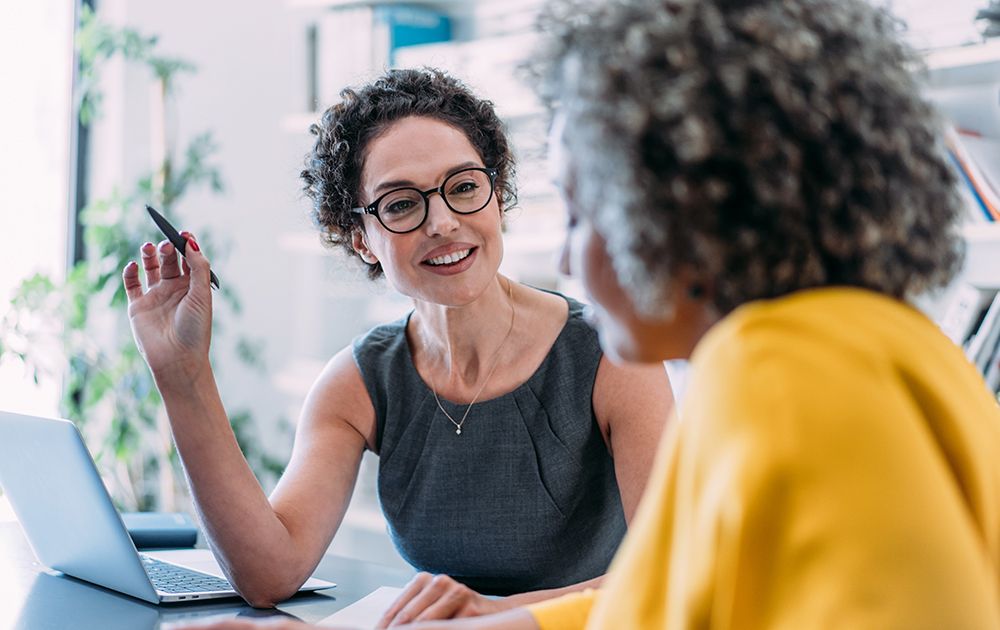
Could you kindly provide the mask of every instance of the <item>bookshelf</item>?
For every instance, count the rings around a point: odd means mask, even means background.
[[[1000,40],[987,41],[979,43],[932,50],[924,53],[926,94],[945,117],[960,130],[965,130],[984,140],[1000,142]],[[962,229],[967,248],[966,264],[955,283],[970,284],[981,289],[1000,289],[1000,223],[987,221],[981,213],[973,209],[968,222]],[[988,176],[1000,174],[992,160],[985,160],[980,163]]]
[[[924,56],[926,71],[924,78],[927,95],[956,130],[948,136],[949,149],[962,176],[962,190],[970,210],[962,232],[966,247],[966,259],[962,270],[952,284],[935,299],[928,300],[926,311],[939,323],[946,334],[963,348],[970,361],[983,376],[988,388],[1000,395],[1000,240],[1000,218],[996,211],[1000,181],[1000,40],[927,51]]]

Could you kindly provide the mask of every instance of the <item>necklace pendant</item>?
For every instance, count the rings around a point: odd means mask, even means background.
[[[456,435],[460,435],[461,433],[461,428],[457,428],[456,431]]]

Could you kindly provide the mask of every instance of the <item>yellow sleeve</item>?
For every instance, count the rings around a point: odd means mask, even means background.
[[[597,593],[596,589],[588,589],[543,601],[527,606],[527,609],[542,630],[579,630],[585,627]]]
[[[744,308],[710,333],[696,351],[680,423],[669,429],[642,501],[587,620],[589,630],[632,628],[852,628],[1000,628],[1000,536],[1000,409],[960,351],[917,311],[883,297],[858,292],[829,290]],[[544,630],[569,627],[569,613],[536,617]]]

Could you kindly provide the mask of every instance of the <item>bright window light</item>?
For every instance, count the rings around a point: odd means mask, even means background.
[[[29,2],[4,2],[0,3],[0,146],[0,232],[3,236],[0,259],[0,319],[9,312],[12,292],[24,278],[39,272],[58,278],[63,278],[66,266],[69,217],[70,148],[71,138],[74,3],[63,0],[33,0]],[[18,361],[0,357],[0,409],[53,416],[57,411],[59,384],[46,382],[37,387]]]

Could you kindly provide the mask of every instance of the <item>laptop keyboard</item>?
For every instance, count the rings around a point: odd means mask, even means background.
[[[164,562],[142,554],[142,559],[146,570],[155,588],[160,591],[170,593],[233,591],[233,588],[227,580],[170,563]]]

